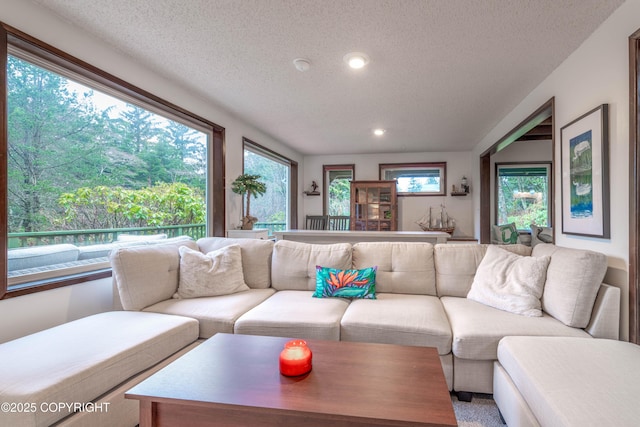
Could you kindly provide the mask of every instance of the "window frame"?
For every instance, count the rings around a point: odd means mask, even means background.
[[[186,124],[190,124],[199,129],[206,129],[210,136],[207,154],[207,236],[225,236],[225,199],[224,195],[225,179],[225,129],[218,125],[148,92],[96,67],[0,21],[0,66],[3,70],[0,74],[0,114],[3,118],[0,122],[0,161],[3,166],[0,176],[0,249],[4,257],[4,262],[0,266],[0,299],[4,299],[110,277],[112,273],[111,268],[101,265],[96,270],[66,275],[63,270],[59,276],[23,284],[14,290],[9,288],[7,259],[8,249],[8,201],[7,197],[8,175],[7,167],[8,163],[7,82],[7,60],[10,45],[74,75],[80,76],[99,90],[105,88],[149,109],[175,117]]]
[[[350,170],[352,175],[351,179],[353,182],[356,178],[355,164],[332,164],[330,165],[323,165],[323,184],[324,188],[323,205],[323,215],[328,215],[329,203],[329,182],[328,184],[329,173],[336,170],[345,171]]]
[[[242,173],[244,173],[244,154],[245,150],[251,151],[257,154],[262,155],[289,166],[289,172],[290,176],[289,181],[289,203],[287,216],[288,220],[289,229],[295,229],[298,227],[297,212],[297,207],[298,201],[297,197],[298,179],[298,163],[291,159],[248,138],[242,137]],[[244,203],[242,203],[242,214],[244,217]]]
[[[415,163],[393,163],[379,164],[379,180],[396,180],[393,177],[389,178],[385,176],[385,171],[390,170],[408,171],[412,170],[429,169],[439,169],[440,187],[438,191],[428,192],[401,192],[397,189],[397,196],[401,197],[412,196],[446,196],[447,187],[446,184],[446,162],[419,162]]]
[[[494,216],[493,220],[494,224],[498,225],[499,212],[498,195],[500,183],[499,180],[499,172],[501,168],[505,167],[513,169],[521,169],[529,167],[545,167],[547,171],[547,224],[540,226],[549,227],[553,226],[552,204],[553,196],[553,161],[531,161],[529,162],[496,162],[494,165],[494,192],[495,196],[494,201]],[[530,231],[530,229],[518,229],[521,231]]]

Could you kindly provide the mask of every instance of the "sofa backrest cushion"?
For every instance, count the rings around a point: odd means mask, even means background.
[[[568,326],[579,328],[584,328],[588,325],[598,291],[606,272],[608,263],[607,258],[604,254],[587,250],[567,248],[550,244],[540,243],[533,248],[532,256],[551,256],[542,298],[542,309]]]
[[[360,269],[377,266],[376,285],[376,292],[429,295],[436,295],[435,272],[433,250],[433,245],[429,243],[407,242],[363,242],[354,245],[352,254],[353,260],[353,268]]]
[[[445,296],[466,297],[470,289],[474,279],[476,271],[486,252],[488,244],[437,244],[434,248],[434,261],[436,273],[436,281],[437,295],[441,297]],[[531,247],[520,244],[512,245],[500,245],[501,248],[513,253],[524,256],[531,255]]]
[[[239,245],[241,249],[242,265],[245,283],[252,289],[265,289],[271,287],[271,265],[274,242],[269,240],[253,239],[243,239],[214,237],[200,238],[197,242],[201,252],[206,253],[234,244]]]
[[[299,290],[312,291],[316,289],[316,266],[340,269],[350,269],[352,265],[352,247],[350,243],[327,244],[311,244],[284,240],[276,241],[274,246],[271,277],[272,287],[277,290]]]
[[[171,299],[178,287],[180,257],[178,249],[182,245],[198,251],[198,245],[190,238],[169,243],[145,246],[135,246],[115,249],[110,256],[114,280],[117,287],[122,306],[126,310],[139,310],[162,301]]]

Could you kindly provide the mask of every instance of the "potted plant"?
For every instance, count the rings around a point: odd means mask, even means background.
[[[242,224],[241,229],[246,230],[252,230],[254,225],[259,219],[250,215],[250,202],[251,196],[256,197],[259,195],[263,195],[266,191],[266,184],[260,181],[261,175],[242,174],[233,181],[231,188],[234,193],[242,195],[246,195],[246,206],[245,215],[242,219]]]

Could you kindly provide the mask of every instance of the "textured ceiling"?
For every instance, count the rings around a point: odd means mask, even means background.
[[[624,1],[618,0],[196,0],[34,0],[45,7],[158,72],[214,102],[303,154],[326,154],[469,150],[533,89],[567,57]],[[367,52],[372,62],[363,70],[348,70],[342,56],[351,51]],[[291,62],[298,57],[310,59],[311,70],[300,73]],[[382,138],[374,137],[371,130],[379,126],[388,130]]]

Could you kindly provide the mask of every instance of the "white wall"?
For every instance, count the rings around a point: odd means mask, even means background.
[[[0,0],[0,21],[18,29],[170,102],[205,118],[225,128],[226,154],[226,223],[229,227],[241,218],[241,197],[230,191],[230,184],[242,171],[242,137],[246,137],[299,163],[302,174],[302,156],[290,148],[229,113],[212,101],[203,98],[137,63],[134,59],[114,50],[101,41],[70,25],[41,7],[24,0]],[[0,342],[61,323],[112,308],[111,279],[94,282],[0,301]]]
[[[555,133],[556,147],[555,158],[560,160],[560,128],[603,103],[609,103],[610,144],[609,159],[611,221],[611,237],[607,239],[589,238],[562,234],[561,227],[557,227],[556,238],[557,244],[568,247],[587,248],[606,253],[609,258],[609,270],[604,280],[622,288],[624,297],[622,303],[623,317],[621,324],[623,338],[628,338],[628,249],[629,167],[628,149],[629,143],[629,76],[628,37],[640,27],[640,0],[629,0],[617,10],[568,58],[533,91],[486,136],[482,139],[473,151],[473,159],[477,157],[552,97],[555,97]],[[479,211],[481,202],[477,192],[473,195],[476,229],[479,224]],[[561,225],[561,198],[556,196],[555,215],[555,224]],[[555,193],[560,195],[560,163],[555,163]],[[473,176],[476,183],[479,178],[479,164],[474,162]]]
[[[451,185],[460,186],[460,181],[463,175],[469,177],[472,170],[470,152],[422,152],[424,153],[374,154],[364,155],[358,154],[334,156],[305,156],[304,161],[304,175],[302,191],[310,189],[311,182],[315,180],[320,186],[321,197],[311,197],[303,195],[304,215],[315,215],[322,214],[322,200],[325,194],[323,186],[323,165],[338,164],[355,164],[355,180],[379,180],[379,163],[439,162],[447,162],[447,196],[398,197],[398,229],[404,231],[417,231],[422,230],[416,223],[425,213],[430,206],[439,209],[440,204],[444,203],[450,216],[454,217],[456,221],[456,236],[474,236],[471,196],[455,197],[450,196]],[[474,181],[470,179],[471,193],[474,193]]]

